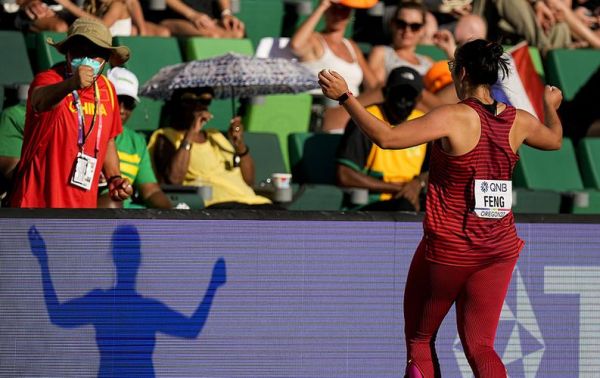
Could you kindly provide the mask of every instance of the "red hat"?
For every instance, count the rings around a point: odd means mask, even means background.
[[[346,7],[364,9],[371,8],[377,4],[378,0],[340,0],[338,4],[346,6]]]

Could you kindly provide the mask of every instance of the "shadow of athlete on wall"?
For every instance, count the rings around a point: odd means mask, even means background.
[[[136,290],[136,276],[141,263],[140,240],[136,227],[130,226],[118,226],[113,234],[112,241],[113,257],[117,273],[117,281],[115,287],[107,290],[94,289],[82,297],[59,303],[48,268],[48,260],[45,242],[34,225],[28,233],[31,250],[40,263],[45,301],[51,322],[59,327],[72,328],[93,323],[96,333],[96,339],[100,355],[98,377],[154,377],[154,370],[152,358],[157,332],[188,339],[194,339],[199,335],[206,321],[217,289],[226,283],[226,268],[224,259],[220,258],[214,266],[210,283],[202,301],[192,316],[188,318],[157,300],[141,296]]]

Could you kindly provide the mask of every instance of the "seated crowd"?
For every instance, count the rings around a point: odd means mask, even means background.
[[[51,31],[68,32],[65,40],[51,43],[65,57],[65,61],[36,76],[29,91],[29,98],[12,105],[7,101],[0,116],[0,191],[4,207],[128,207],[173,208],[173,204],[160,185],[210,186],[213,194],[203,202],[206,207],[280,209],[285,208],[256,192],[255,163],[244,138],[245,127],[240,116],[232,118],[226,132],[211,128],[213,89],[209,87],[176,90],[164,106],[167,122],[147,139],[126,124],[139,101],[139,83],[135,73],[120,67],[130,57],[126,46],[113,46],[112,36],[171,36],[219,38],[247,38],[245,22],[234,14],[231,0],[85,0],[81,6],[70,0],[17,0],[17,8],[5,6],[0,10],[0,28],[32,32]],[[591,0],[466,0],[462,1],[428,0],[389,1],[321,0],[289,36],[289,52],[315,76],[323,69],[334,69],[347,80],[350,91],[371,114],[393,126],[443,105],[458,102],[447,60],[438,61],[417,52],[417,46],[435,45],[452,61],[456,47],[474,39],[506,40],[512,44],[523,40],[544,54],[555,48],[600,48],[600,4]],[[306,131],[343,134],[336,155],[336,183],[342,188],[360,188],[369,192],[369,200],[358,207],[345,197],[345,209],[421,211],[427,185],[428,145],[402,150],[383,150],[372,143],[352,121],[343,108],[314,90],[311,122]],[[354,36],[349,39],[347,29],[355,11]],[[593,130],[598,121],[593,119],[583,127]],[[384,9],[377,15],[373,7]]]

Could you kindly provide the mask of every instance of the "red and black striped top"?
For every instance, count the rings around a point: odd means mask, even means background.
[[[440,140],[434,143],[430,161],[429,178],[424,225],[424,233],[427,257],[431,261],[449,265],[462,266],[474,266],[487,264],[495,261],[517,257],[524,243],[517,235],[512,211],[500,219],[479,218],[473,211],[475,203],[474,179],[503,180],[511,180],[513,170],[520,157],[512,151],[509,142],[509,133],[514,122],[516,114],[516,108],[507,105],[506,109],[496,116],[487,111],[480,102],[474,99],[467,99],[461,103],[469,106],[478,113],[481,125],[481,134],[479,142],[474,149],[464,155],[456,156],[449,155],[442,150]]]

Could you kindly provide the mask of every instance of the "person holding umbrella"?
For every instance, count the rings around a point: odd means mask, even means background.
[[[244,127],[239,116],[232,118],[226,137],[218,130],[204,127],[213,118],[209,110],[214,94],[212,87],[176,89],[167,105],[172,117],[170,126],[156,130],[151,137],[148,147],[153,158],[154,167],[159,181],[168,184],[206,186],[212,186],[212,198],[205,201],[205,206],[213,208],[238,208],[257,207],[268,208],[275,207],[268,198],[256,195],[252,187],[254,183],[254,162],[250,154],[250,150],[244,141]]]

